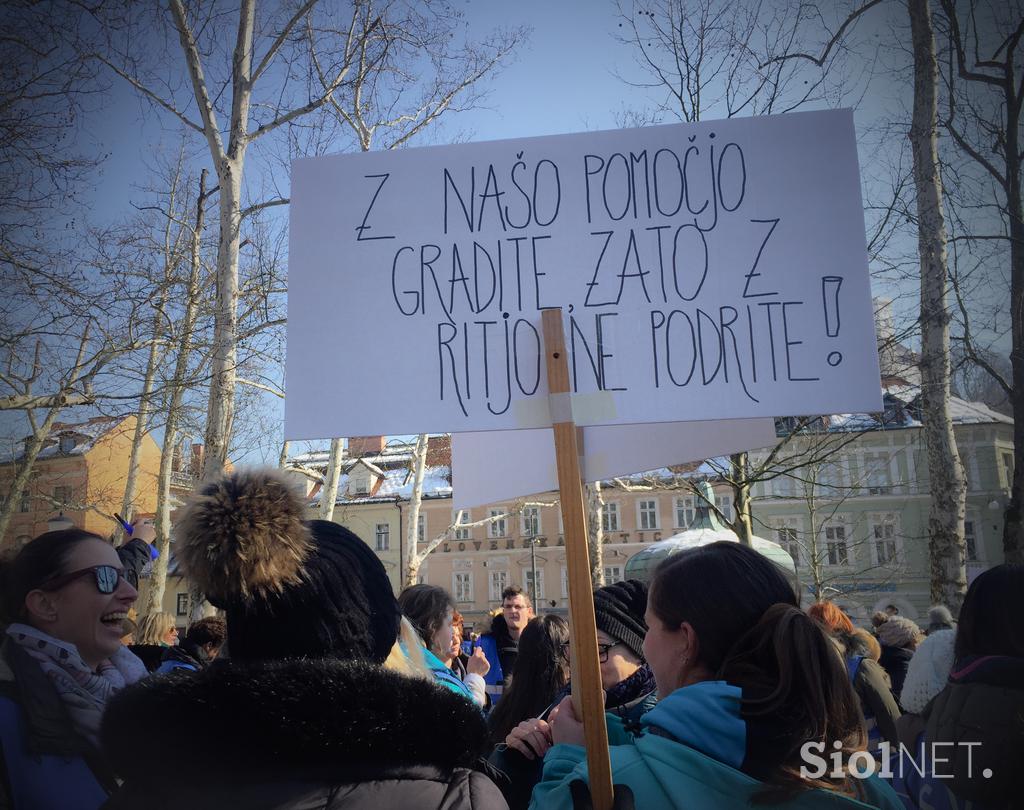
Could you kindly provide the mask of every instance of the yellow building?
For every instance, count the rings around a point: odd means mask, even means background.
[[[48,522],[62,515],[76,526],[103,536],[111,535],[118,527],[112,516],[121,509],[127,478],[131,447],[137,422],[135,414],[124,417],[97,417],[81,423],[56,423],[34,465],[29,485],[20,493],[10,492],[20,455],[0,461],[0,490],[18,502],[0,547],[23,543],[48,530]],[[139,454],[139,467],[134,510],[135,515],[154,513],[156,500],[156,486],[161,450],[150,435],[146,433]]]

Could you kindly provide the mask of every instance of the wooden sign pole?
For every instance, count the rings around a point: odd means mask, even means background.
[[[571,390],[561,309],[547,309],[542,314],[547,373],[565,542],[569,596],[571,651],[572,700],[577,717],[583,720],[587,753],[588,777],[594,810],[611,810],[613,789],[605,714],[598,656],[595,614],[588,548],[588,526],[583,497],[579,439],[571,408]]]

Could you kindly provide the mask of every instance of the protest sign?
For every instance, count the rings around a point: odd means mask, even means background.
[[[643,425],[590,426],[582,428],[583,439],[582,478],[586,483],[696,460],[772,445],[777,441],[774,419],[759,418],[709,422],[662,423]],[[550,430],[546,429],[452,433],[453,509],[463,509],[558,489],[555,454]]]
[[[854,130],[850,111],[829,111],[304,159],[293,165],[289,270],[286,435],[292,439],[385,433],[448,432],[544,427],[551,424],[542,359],[541,311],[563,308],[575,422],[583,426],[880,410],[880,394]]]

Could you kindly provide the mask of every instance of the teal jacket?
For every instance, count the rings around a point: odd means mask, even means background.
[[[427,666],[432,673],[437,683],[473,702],[473,697],[469,688],[435,655],[429,649],[423,648],[422,652]]]
[[[704,682],[676,690],[643,716],[644,733],[634,736],[627,732],[619,719],[608,715],[610,754],[614,784],[627,784],[633,791],[636,808],[695,810],[728,810],[751,805],[751,800],[764,785],[739,770],[746,751],[746,726],[740,715],[741,690],[722,681]],[[587,778],[585,749],[577,745],[557,744],[545,756],[542,780],[534,790],[530,810],[571,809],[570,782]],[[822,790],[808,791],[780,804],[762,804],[757,807],[809,810],[853,810],[857,808],[880,808],[884,810],[902,810],[902,805],[893,790],[875,777],[864,780],[865,802]],[[649,732],[650,725],[662,730],[667,736]]]

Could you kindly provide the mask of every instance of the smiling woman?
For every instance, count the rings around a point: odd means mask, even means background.
[[[42,534],[0,565],[0,593],[3,624],[8,625],[0,650],[0,807],[56,807],[90,810],[101,805],[116,784],[97,747],[100,719],[110,696],[147,673],[141,662],[119,643],[127,613],[138,593],[128,581],[117,551],[95,534],[75,529]]]

